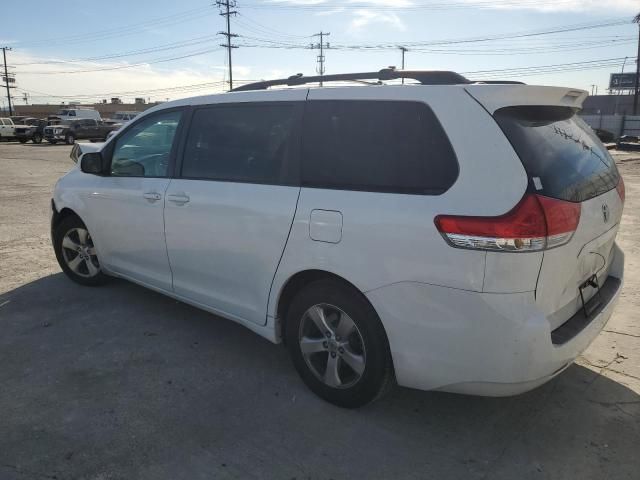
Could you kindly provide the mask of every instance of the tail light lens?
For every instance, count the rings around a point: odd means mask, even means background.
[[[625,187],[624,182],[622,176],[620,176],[619,181],[616,187],[616,189],[620,197],[623,204],[624,204],[625,200]]]
[[[437,227],[448,243],[458,248],[518,252],[538,251],[563,245],[570,240],[579,223],[581,208],[580,204],[527,193],[511,211],[503,215],[494,217],[482,217],[439,215],[434,220]]]

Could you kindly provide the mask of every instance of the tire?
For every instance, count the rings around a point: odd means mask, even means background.
[[[38,133],[35,133],[32,138],[33,143],[36,144],[40,144],[42,141],[42,135]]]
[[[306,286],[294,297],[286,316],[285,337],[288,349],[295,367],[305,384],[315,393],[326,401],[344,408],[356,408],[364,406],[382,396],[393,384],[394,376],[391,356],[385,331],[374,309],[359,291],[344,283],[330,279],[315,281]],[[317,324],[330,331],[321,332]]]
[[[57,144],[57,140],[48,140],[49,143],[53,145],[56,145]]]
[[[96,286],[104,284],[108,278],[101,270],[89,232],[83,222],[76,215],[69,215],[62,219],[53,232],[53,245],[57,260],[64,273],[73,281],[79,284],[87,286]]]
[[[75,142],[75,138],[73,134],[67,134],[65,137],[65,143],[68,145],[73,145]]]

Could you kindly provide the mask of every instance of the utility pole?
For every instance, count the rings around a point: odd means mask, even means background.
[[[312,36],[319,37],[320,41],[316,44],[311,44],[310,49],[320,49],[320,54],[317,58],[318,67],[316,69],[317,73],[322,77],[325,72],[325,63],[324,48],[331,48],[328,42],[324,43],[324,37],[330,35],[330,32],[321,32]],[[320,81],[320,86],[323,86],[322,78]]]
[[[399,46],[401,47],[397,47],[400,49],[402,56],[401,69],[404,70],[405,68],[405,53],[409,50],[405,47],[403,46]],[[402,79],[402,84],[404,84],[404,76]]]
[[[6,57],[6,51],[12,49],[8,47],[2,47],[4,64],[4,80],[6,87],[7,101],[8,99],[9,116],[12,116],[13,114],[10,91],[10,78],[8,72],[8,67]]]
[[[232,60],[232,49],[239,47],[231,44],[232,37],[238,37],[238,34],[231,34],[230,21],[230,15],[237,15],[237,11],[231,9],[237,6],[236,0],[216,0],[216,5],[221,8],[220,15],[226,17],[226,24],[227,28],[226,32],[218,32],[218,34],[225,36],[227,40],[226,44],[219,45],[228,49],[228,62],[229,84],[229,90],[233,90]]]
[[[28,105],[29,95],[27,92],[23,92],[23,100],[25,103],[25,105]]]
[[[637,116],[638,102],[640,75],[640,13],[633,18],[635,19],[632,21],[638,25],[638,50],[636,60],[636,73],[634,95],[634,101],[633,114]]]

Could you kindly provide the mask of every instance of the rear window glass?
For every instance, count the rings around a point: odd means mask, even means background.
[[[318,100],[306,104],[303,140],[303,160],[302,171],[303,185],[312,187],[417,194],[441,194],[453,184],[458,174],[458,163],[450,142],[434,113],[426,104],[418,102],[378,101],[346,101]]]
[[[613,159],[589,126],[575,114],[573,109],[565,107],[529,106],[506,107],[495,112],[494,117],[518,154],[529,176],[530,189],[543,195],[564,200],[579,202],[587,200],[610,190],[618,184],[619,176]]]

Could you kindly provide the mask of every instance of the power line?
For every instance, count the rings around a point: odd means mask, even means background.
[[[14,63],[15,66],[47,65],[50,64],[75,64],[85,62],[91,62],[139,55],[183,48],[209,42],[214,39],[214,35],[207,35],[181,41],[169,43],[147,48],[116,53],[105,54],[101,56],[88,57],[66,60],[44,60],[20,63]]]
[[[20,74],[27,75],[42,75],[65,74],[90,73],[95,72],[108,71],[126,69],[173,61],[192,57],[202,55],[220,50],[221,48],[217,47],[215,48],[207,49],[190,53],[184,55],[166,58],[162,58],[138,63],[90,69],[78,70],[56,71],[38,71],[34,72],[30,71],[24,71]]]
[[[262,31],[261,35],[262,34],[273,35],[286,38],[307,39],[313,37],[308,35],[298,35],[282,32],[273,28],[260,23],[245,15],[238,11],[238,16],[249,23],[253,24],[252,28],[258,32]]]
[[[407,48],[416,49],[420,48],[474,43],[494,42],[504,40],[514,41],[521,40],[529,42],[537,37],[589,30],[624,25],[628,25],[628,18],[617,19],[595,23],[566,25],[544,30],[523,31],[489,36],[481,36],[451,39],[405,42],[401,43]],[[393,42],[370,44],[333,44],[331,48],[339,50],[376,50],[397,49],[398,41]],[[275,40],[242,35],[241,37],[269,44],[273,48],[296,49],[309,48],[303,44],[296,43],[289,41]],[[267,45],[243,44],[243,46],[259,47],[266,48]],[[576,48],[584,44],[584,39],[576,44]]]
[[[109,38],[146,33],[144,28],[155,27],[165,27],[201,18],[211,13],[200,7],[173,14],[113,28],[96,31],[64,36],[57,36],[52,38],[23,42],[16,42],[19,47],[29,47],[45,45],[60,45],[82,41],[83,43],[109,39]]]
[[[46,98],[69,99],[81,99],[96,98],[114,96],[152,95],[162,93],[166,94],[187,92],[197,90],[209,89],[222,86],[228,82],[222,80],[216,81],[162,88],[139,90],[112,92],[108,92],[85,94],[70,94],[60,95],[29,89],[18,88],[19,91],[29,93],[32,98]],[[259,81],[255,79],[236,80],[237,83],[249,83]]]
[[[232,56],[232,49],[239,47],[236,45],[232,45],[231,41],[232,37],[238,37],[238,35],[231,33],[230,19],[231,15],[237,15],[238,12],[234,10],[229,10],[236,7],[237,4],[235,0],[216,0],[216,5],[221,8],[220,15],[226,18],[226,25],[227,29],[226,32],[218,32],[218,34],[225,36],[227,41],[226,45],[220,45],[228,50],[228,61],[229,83],[229,90],[233,90]]]
[[[563,72],[589,70],[601,68],[607,68],[621,65],[625,58],[610,58],[608,59],[591,60],[580,62],[572,62],[568,63],[522,67],[498,69],[461,72],[463,75],[475,77],[471,79],[474,80],[478,77],[487,76],[494,78],[498,76],[510,78]]]
[[[573,7],[575,2],[571,0],[516,0],[498,2],[494,0],[489,0],[485,2],[477,2],[455,1],[443,3],[407,3],[403,5],[374,5],[370,2],[360,1],[355,1],[347,3],[321,2],[311,3],[301,3],[268,2],[243,4],[243,7],[253,9],[273,9],[294,11],[298,10],[307,11],[325,11],[338,8],[342,11],[349,10],[355,10],[365,8],[378,11],[392,11],[396,12],[405,10],[410,11],[422,10],[437,11],[442,11],[464,9],[493,9],[513,7],[528,8],[537,8],[546,6],[560,7],[564,6]]]

